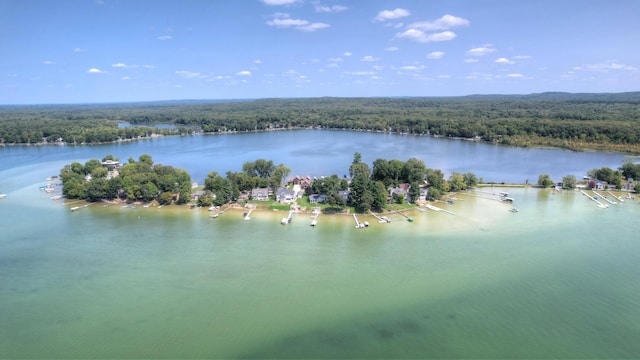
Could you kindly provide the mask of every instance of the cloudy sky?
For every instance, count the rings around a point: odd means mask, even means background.
[[[441,96],[479,94],[524,94],[549,91],[586,92],[619,92],[640,90],[640,1],[632,0],[308,0],[0,0],[0,104],[75,103],[191,99],[345,96]]]

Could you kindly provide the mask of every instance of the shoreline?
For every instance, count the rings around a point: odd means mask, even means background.
[[[455,137],[431,134],[429,133],[409,133],[385,130],[372,130],[352,128],[332,128],[310,127],[290,127],[288,128],[273,128],[258,130],[236,131],[204,132],[198,132],[190,134],[153,134],[149,136],[141,137],[133,139],[123,139],[107,142],[85,143],[50,142],[46,141],[34,143],[0,143],[0,147],[61,146],[85,146],[104,145],[147,140],[151,140],[162,137],[185,136],[220,135],[225,135],[287,131],[321,130],[349,132],[357,132],[376,133],[403,136],[412,136],[421,137],[426,136],[439,139],[447,139],[451,140],[476,142],[490,145],[534,149],[549,149],[564,150],[574,152],[603,152],[615,154],[622,154],[640,158],[640,151],[635,151],[631,150],[623,151],[619,150],[617,146],[610,147],[605,144],[592,143],[588,146],[583,148],[577,148],[566,146],[556,146],[547,144],[519,146],[492,141],[486,141],[474,138]]]

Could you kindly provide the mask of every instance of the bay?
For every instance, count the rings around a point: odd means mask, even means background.
[[[213,220],[206,210],[172,207],[152,208],[93,205],[75,212],[38,189],[46,177],[56,174],[64,164],[112,155],[124,159],[150,153],[156,162],[187,169],[199,183],[209,171],[240,170],[242,162],[263,158],[288,165],[294,174],[318,176],[346,172],[356,150],[368,164],[377,158],[406,160],[411,157],[423,158],[429,167],[475,174],[496,181],[536,181],[539,173],[550,173],[554,179],[570,173],[580,176],[593,167],[619,167],[624,156],[619,154],[566,152],[561,150],[517,149],[463,141],[398,135],[328,131],[289,131],[283,132],[206,136],[169,137],[146,141],[86,147],[0,147],[0,192],[9,195],[0,201],[0,358],[424,358],[428,357],[505,358],[627,358],[640,356],[640,288],[638,200],[629,200],[602,210],[576,191],[559,192],[529,188],[487,188],[461,195],[454,205],[438,205],[454,213],[412,210],[413,223],[396,214],[390,224],[379,224],[373,218],[361,216],[371,227],[355,230],[351,216],[320,216],[318,227],[310,227],[310,215],[295,215],[291,224],[280,226],[281,212],[260,212],[243,222],[241,212],[230,211]],[[507,190],[520,211],[514,214],[494,194]]]

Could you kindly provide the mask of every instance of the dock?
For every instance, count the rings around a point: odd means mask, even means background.
[[[355,228],[363,228],[368,226],[368,224],[367,222],[361,223],[359,221],[356,215],[357,214],[353,214],[353,216],[356,226],[355,224]]]
[[[451,215],[455,215],[455,213],[449,211],[432,205],[430,204],[426,204],[425,207],[431,210],[438,212],[443,212],[447,213]]]
[[[318,222],[318,220],[317,220],[320,214],[320,212],[316,212],[314,215],[310,224],[310,226],[316,226]]]
[[[282,218],[281,223],[283,225],[287,225],[285,224],[291,223],[293,214],[293,210],[290,210],[288,216],[284,218]]]
[[[581,190],[580,191],[581,193],[586,196],[591,200],[597,203],[599,208],[608,208],[608,205],[602,203],[595,198],[586,193],[585,191]]]
[[[624,199],[623,198],[616,195],[609,191],[607,191],[607,193],[616,199],[621,202],[624,202]]]
[[[381,217],[370,211],[370,214],[377,219],[379,223],[389,223],[392,221],[385,216]]]
[[[248,221],[252,218],[250,217],[252,210],[253,212],[253,208],[250,208],[249,211],[244,214],[244,220],[246,221]]]
[[[619,204],[617,202],[609,200],[609,199],[599,193],[594,190],[593,193],[605,201],[613,205]]]
[[[397,211],[397,213],[405,217],[406,219],[407,217],[407,221],[412,222],[413,222],[413,218],[407,215],[400,211]]]

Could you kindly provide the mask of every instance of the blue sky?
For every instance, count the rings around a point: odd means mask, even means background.
[[[100,0],[0,0],[0,104],[80,103],[190,99],[214,99],[340,96],[441,96],[479,94],[524,94],[549,91],[586,92],[619,92],[640,90],[640,1],[634,0],[510,0],[408,0],[404,1],[360,0],[182,0],[178,1]]]

